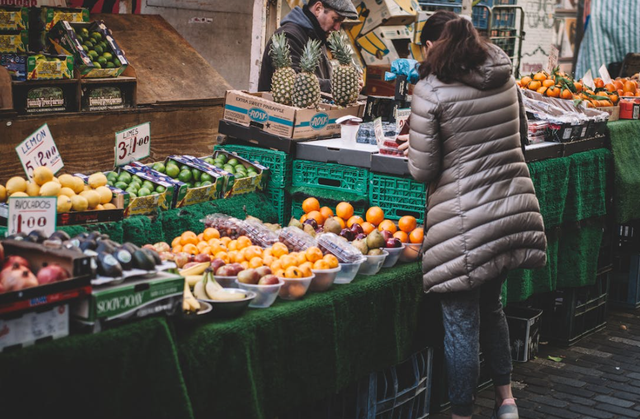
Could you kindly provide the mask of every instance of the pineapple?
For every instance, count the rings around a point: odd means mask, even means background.
[[[340,106],[346,106],[356,101],[359,93],[359,74],[353,63],[352,57],[353,51],[345,35],[337,31],[333,31],[329,37],[329,44],[333,57],[338,60],[339,66],[334,69],[331,80],[332,86],[332,93],[335,103]]]
[[[275,71],[272,76],[271,83],[272,94],[275,102],[290,106],[292,103],[292,93],[296,76],[295,70],[291,67],[292,63],[290,53],[290,49],[286,38],[286,34],[283,32],[278,34],[274,34],[272,38],[272,42],[269,54],[272,60]]]
[[[317,77],[314,73],[321,56],[321,44],[319,40],[309,40],[303,50],[300,60],[300,67],[301,71],[296,76],[292,98],[294,106],[301,108],[314,108],[318,106],[320,102],[320,85]]]

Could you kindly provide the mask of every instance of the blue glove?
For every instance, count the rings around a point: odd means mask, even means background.
[[[395,80],[398,75],[405,75],[410,84],[416,84],[419,79],[419,75],[417,69],[418,61],[411,59],[397,59],[392,62],[391,67],[391,72],[385,72],[385,81],[391,81]]]

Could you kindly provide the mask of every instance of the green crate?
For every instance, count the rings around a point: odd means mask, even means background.
[[[385,212],[385,218],[393,220],[397,220],[406,215],[414,216],[421,225],[424,221],[424,217],[426,205],[426,188],[424,184],[415,181],[409,178],[384,175],[376,173],[371,173],[370,177],[369,196],[370,205],[380,207]]]
[[[292,157],[285,152],[248,146],[227,144],[215,147],[216,150],[221,149],[234,153],[251,161],[256,161],[262,165],[269,168],[269,174],[267,184],[268,188],[275,189],[284,188],[291,185],[292,169]]]
[[[269,187],[265,192],[265,193],[269,200],[275,208],[278,215],[278,222],[281,226],[285,226],[289,223],[291,216],[291,200],[290,196],[285,189],[281,188],[273,188]]]
[[[302,208],[302,204],[308,196],[299,196],[295,195],[291,200],[291,215],[299,220],[304,213]],[[354,215],[360,216],[364,219],[366,211],[369,207],[364,203],[357,203],[351,202],[354,208]],[[327,206],[327,207],[331,208],[335,215],[336,207],[337,203],[321,198],[317,198],[321,207]]]
[[[315,187],[337,191],[355,192],[366,196],[369,188],[369,172],[367,169],[337,164],[302,160],[293,160],[293,186],[304,186]]]

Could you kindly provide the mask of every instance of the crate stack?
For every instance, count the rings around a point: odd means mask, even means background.
[[[278,223],[282,225],[287,225],[291,216],[291,198],[286,188],[291,187],[292,173],[292,159],[290,155],[282,151],[274,150],[243,145],[229,144],[214,147],[216,150],[221,149],[231,153],[235,153],[239,156],[251,161],[257,162],[263,166],[269,168],[268,176],[263,181],[263,190],[277,211],[278,215]]]
[[[425,219],[426,205],[426,188],[424,184],[417,182],[410,177],[395,176],[373,172],[370,173],[369,197],[369,202],[371,206],[377,206],[383,209],[385,214],[385,218],[396,221],[403,216],[407,215],[415,217],[419,225],[423,224]]]
[[[640,236],[639,232],[640,224],[636,219],[634,221],[624,224],[617,225],[617,229],[614,241],[615,247],[613,258],[613,268],[610,289],[610,302],[614,305],[622,308],[635,309],[640,307]]]

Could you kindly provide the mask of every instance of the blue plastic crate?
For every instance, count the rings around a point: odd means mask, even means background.
[[[475,27],[480,30],[488,30],[490,15],[491,2],[482,2],[472,8],[472,22]],[[434,1],[430,0],[420,3],[423,9],[427,11],[449,10],[459,14],[461,11],[461,1],[457,0],[453,1],[445,0]]]

